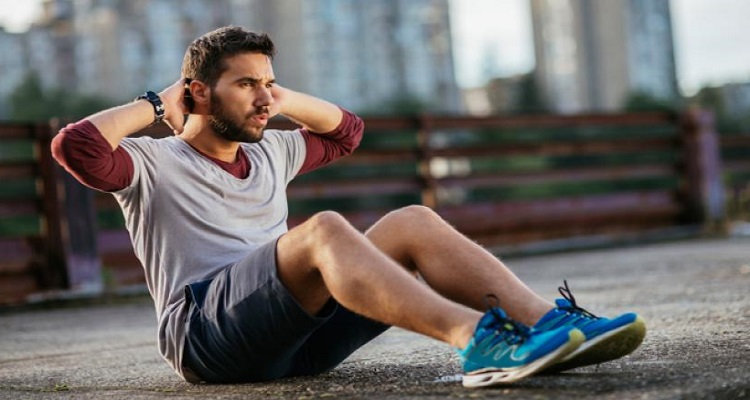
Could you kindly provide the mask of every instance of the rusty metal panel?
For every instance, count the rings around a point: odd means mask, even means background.
[[[38,249],[33,247],[30,240],[23,238],[8,238],[6,239],[0,239],[0,254],[2,254],[2,262],[0,262],[0,274],[15,273],[31,273],[32,264],[37,255]]]
[[[585,168],[560,170],[553,170],[541,172],[534,171],[518,173],[473,175],[462,177],[455,177],[436,179],[437,186],[448,188],[468,188],[548,183],[578,181],[601,180],[611,180],[639,178],[668,177],[676,175],[672,166],[648,165],[638,165],[636,166]]]
[[[334,182],[320,182],[289,185],[288,192],[290,198],[302,199],[307,198],[324,198],[350,196],[360,196],[383,195],[408,192],[414,192],[418,193],[422,187],[421,182],[417,179],[391,179],[387,180],[383,179],[369,180]]]
[[[3,123],[0,127],[0,139],[34,139],[34,129],[35,125],[31,124],[23,124]]]
[[[35,277],[31,274],[7,274],[9,275],[0,276],[0,305],[4,305],[15,304],[23,302],[28,296],[39,292],[40,288]]]
[[[335,165],[356,165],[379,164],[410,162],[415,162],[419,161],[419,151],[412,149],[396,149],[382,150],[358,149],[351,155],[335,161]]]
[[[554,156],[577,155],[612,154],[618,153],[639,151],[672,150],[675,146],[674,139],[657,138],[655,139],[625,140],[593,140],[570,142],[520,143],[496,145],[488,145],[473,147],[457,147],[431,150],[434,157],[460,157],[493,156],[498,157],[516,155]]]
[[[629,219],[642,215],[648,216],[665,213],[671,215],[680,211],[680,207],[671,192],[644,192],[642,193],[629,193],[543,200],[506,202],[502,203],[477,203],[459,206],[438,207],[437,212],[462,231],[470,232],[524,229],[533,226],[542,229],[554,222],[577,224],[586,224],[593,220],[623,217]]]
[[[0,200],[0,217],[4,217],[24,215],[31,215],[38,214],[39,210],[37,199],[30,199],[28,200]]]
[[[0,164],[0,180],[8,179],[31,178],[36,176],[36,170],[34,162],[13,162],[7,163],[8,162]]]
[[[641,125],[675,124],[676,116],[668,113],[654,112],[656,113],[594,114],[564,115],[548,114],[544,115],[512,116],[478,118],[465,116],[437,116],[429,118],[433,129],[454,129],[477,128],[486,128],[491,127],[496,128],[559,127],[564,126],[573,127],[577,126],[610,125],[624,126]]]
[[[720,143],[723,148],[734,147],[750,147],[750,134],[743,135],[730,135],[720,136]]]

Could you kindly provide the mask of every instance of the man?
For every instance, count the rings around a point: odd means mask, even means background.
[[[621,357],[633,351],[646,335],[643,321],[631,312],[614,319],[598,318],[578,307],[566,286],[556,306],[536,295],[491,254],[463,236],[426,207],[414,206],[389,213],[362,235],[335,212],[322,212],[287,232],[285,188],[291,179],[354,151],[365,128],[360,118],[326,101],[284,88],[275,82],[271,61],[276,49],[268,37],[230,26],[204,35],[190,44],[184,59],[181,79],[157,95],[149,91],[135,102],[100,112],[63,129],[52,144],[56,159],[81,182],[95,189],[112,192],[121,206],[136,253],[144,266],[147,284],[156,306],[160,352],[179,375],[189,382],[251,382],[327,372],[362,345],[394,325],[449,343],[458,349],[465,373],[464,386],[474,387],[512,382],[542,370],[562,370]],[[162,139],[126,137],[163,119],[177,135]],[[304,127],[293,131],[263,131],[268,119],[280,113]]]

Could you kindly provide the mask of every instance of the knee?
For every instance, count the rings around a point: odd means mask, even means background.
[[[324,211],[316,214],[308,220],[309,227],[312,231],[313,238],[321,239],[325,239],[334,234],[338,234],[351,228],[351,226],[342,215],[333,211]]]
[[[393,211],[385,217],[398,224],[403,224],[407,227],[416,227],[427,222],[438,221],[442,220],[438,214],[428,207],[420,205],[410,205]]]

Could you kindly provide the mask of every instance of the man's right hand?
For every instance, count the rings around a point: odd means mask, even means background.
[[[180,79],[159,93],[159,95],[165,107],[165,112],[164,121],[172,130],[175,135],[179,135],[183,132],[185,120],[185,115],[190,114],[184,98],[186,81],[184,79]]]

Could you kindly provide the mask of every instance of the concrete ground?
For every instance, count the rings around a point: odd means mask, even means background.
[[[109,304],[81,305],[0,313],[0,398],[150,399],[163,398],[281,398],[298,399],[335,397],[392,398],[501,397],[507,399],[672,399],[717,399],[750,397],[750,237],[719,240],[697,240],[633,247],[511,259],[506,262],[529,286],[550,298],[557,297],[557,286],[567,279],[579,303],[594,313],[608,315],[631,309],[645,317],[649,331],[643,345],[631,355],[620,360],[556,375],[535,376],[509,386],[478,390],[464,389],[459,382],[460,367],[450,347],[395,328],[359,351],[332,372],[319,376],[284,380],[265,384],[225,385],[191,385],[180,380],[158,356],[155,339],[156,320],[149,300],[141,298],[118,300]]]

